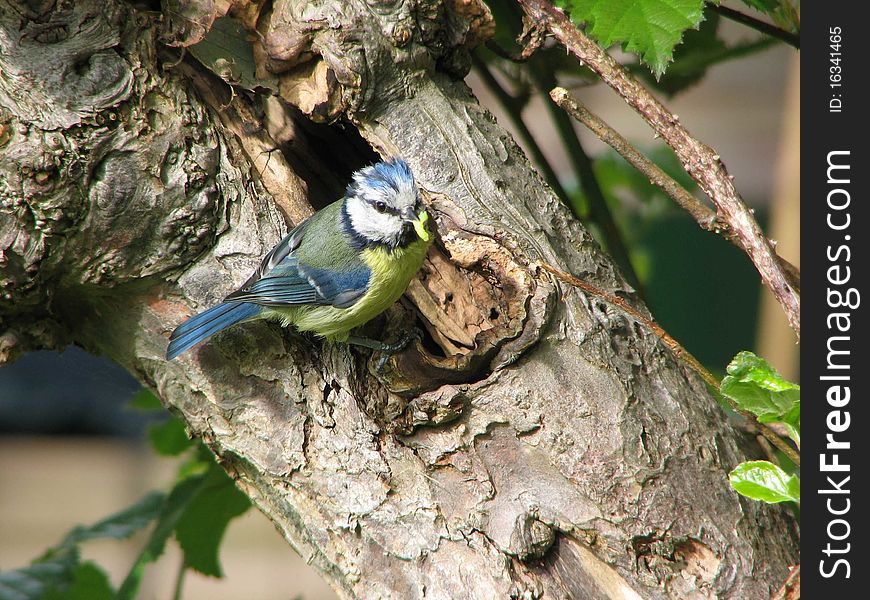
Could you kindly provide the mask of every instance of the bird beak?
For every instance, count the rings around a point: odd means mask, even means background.
[[[421,240],[428,242],[431,238],[431,234],[425,225],[428,222],[429,216],[425,210],[422,210],[412,222],[414,229]]]
[[[402,214],[406,224],[407,225],[412,225],[414,230],[421,240],[428,242],[431,238],[431,234],[426,226],[429,219],[429,214],[423,209],[419,214],[415,214],[412,210]]]

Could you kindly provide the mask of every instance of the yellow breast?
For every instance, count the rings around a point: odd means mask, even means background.
[[[350,308],[337,308],[329,306],[302,306],[271,310],[269,316],[280,320],[286,325],[293,324],[301,331],[309,331],[332,340],[341,341],[346,340],[351,330],[367,322],[385,310],[400,297],[422,264],[430,243],[419,238],[414,242],[405,248],[390,250],[380,247],[361,251],[361,258],[371,271],[368,291]]]

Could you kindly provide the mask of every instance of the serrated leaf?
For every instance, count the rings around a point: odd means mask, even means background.
[[[173,417],[166,421],[149,427],[147,431],[147,436],[152,446],[156,453],[165,456],[177,456],[193,446],[194,442],[188,437],[183,423],[177,418]]]
[[[743,3],[755,9],[760,12],[767,14],[773,20],[774,24],[790,32],[799,34],[800,30],[800,21],[799,0],[795,3],[790,0],[743,0]]]
[[[169,494],[162,506],[154,529],[151,534],[147,543],[137,558],[123,582],[116,596],[118,600],[133,600],[140,586],[145,567],[162,555],[167,540],[171,535],[178,521],[191,500],[203,486],[205,477],[201,475],[189,477],[178,482]]]
[[[230,521],[245,512],[250,506],[250,500],[237,488],[232,480],[219,466],[212,464],[203,486],[186,508],[175,529],[175,536],[184,552],[186,565],[206,575],[223,577],[218,557],[220,542]]]
[[[112,600],[114,596],[114,591],[105,571],[92,562],[88,561],[78,565],[72,573],[72,580],[69,586],[61,592],[56,589],[52,589],[44,596],[42,600]]]
[[[700,80],[704,75],[708,66],[721,57],[727,48],[726,44],[716,36],[720,17],[714,13],[709,15],[700,25],[698,29],[686,31],[681,44],[675,49],[672,61],[664,74],[659,77],[654,77],[646,73],[645,79],[669,95],[673,95],[689,87]],[[638,68],[639,73],[644,74],[645,70]]]
[[[734,401],[739,408],[750,412],[758,417],[759,422],[785,422],[799,430],[800,422],[800,386],[784,379],[763,359],[748,351],[743,351],[738,354],[727,367],[727,375],[723,378],[720,388],[721,393]]]
[[[675,46],[680,43],[686,29],[697,28],[703,17],[704,0],[564,0],[558,4],[569,10],[571,18],[576,22],[586,21],[589,26],[587,31],[605,47],[621,41],[625,50],[636,53],[651,69],[656,76],[660,76],[665,70],[672,57]]]
[[[759,500],[769,503],[777,503],[787,501],[799,502],[800,498],[800,481],[795,475],[789,475],[779,467],[767,461],[749,461],[740,464],[729,475],[730,484],[740,494],[755,500]]]
[[[645,68],[638,65],[632,70],[652,86],[668,95],[673,96],[699,82],[710,67],[732,60],[750,55],[774,46],[777,41],[766,37],[729,46],[717,36],[720,19],[718,14],[708,12],[705,19],[697,30],[691,29],[686,32],[682,41],[675,49],[672,61],[663,75],[656,77]]]
[[[767,13],[771,13],[777,9],[780,4],[780,0],[742,0],[744,4],[761,12]]]

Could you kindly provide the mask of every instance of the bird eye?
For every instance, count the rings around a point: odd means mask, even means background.
[[[386,211],[387,207],[386,203],[383,201],[378,201],[373,204],[375,208],[378,212],[382,213]]]

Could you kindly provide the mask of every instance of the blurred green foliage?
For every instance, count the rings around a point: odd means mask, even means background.
[[[183,458],[177,477],[168,492],[152,492],[135,504],[93,525],[76,527],[57,544],[26,567],[0,573],[0,600],[97,600],[106,599],[131,600],[136,597],[147,566],[160,558],[170,538],[174,537],[184,553],[184,570],[193,569],[206,575],[222,577],[218,555],[219,547],[227,526],[232,519],[244,513],[250,506],[250,501],[235,485],[233,481],[215,461],[213,454],[200,442],[189,439],[181,422],[173,416],[164,422],[150,427],[148,437],[155,452],[162,455]],[[147,541],[118,589],[113,588],[106,573],[97,564],[81,560],[79,545],[94,539],[124,539],[147,527],[151,528]],[[143,389],[129,404],[135,410],[162,411],[163,407],[154,394]],[[184,580],[180,573],[178,585]]]

